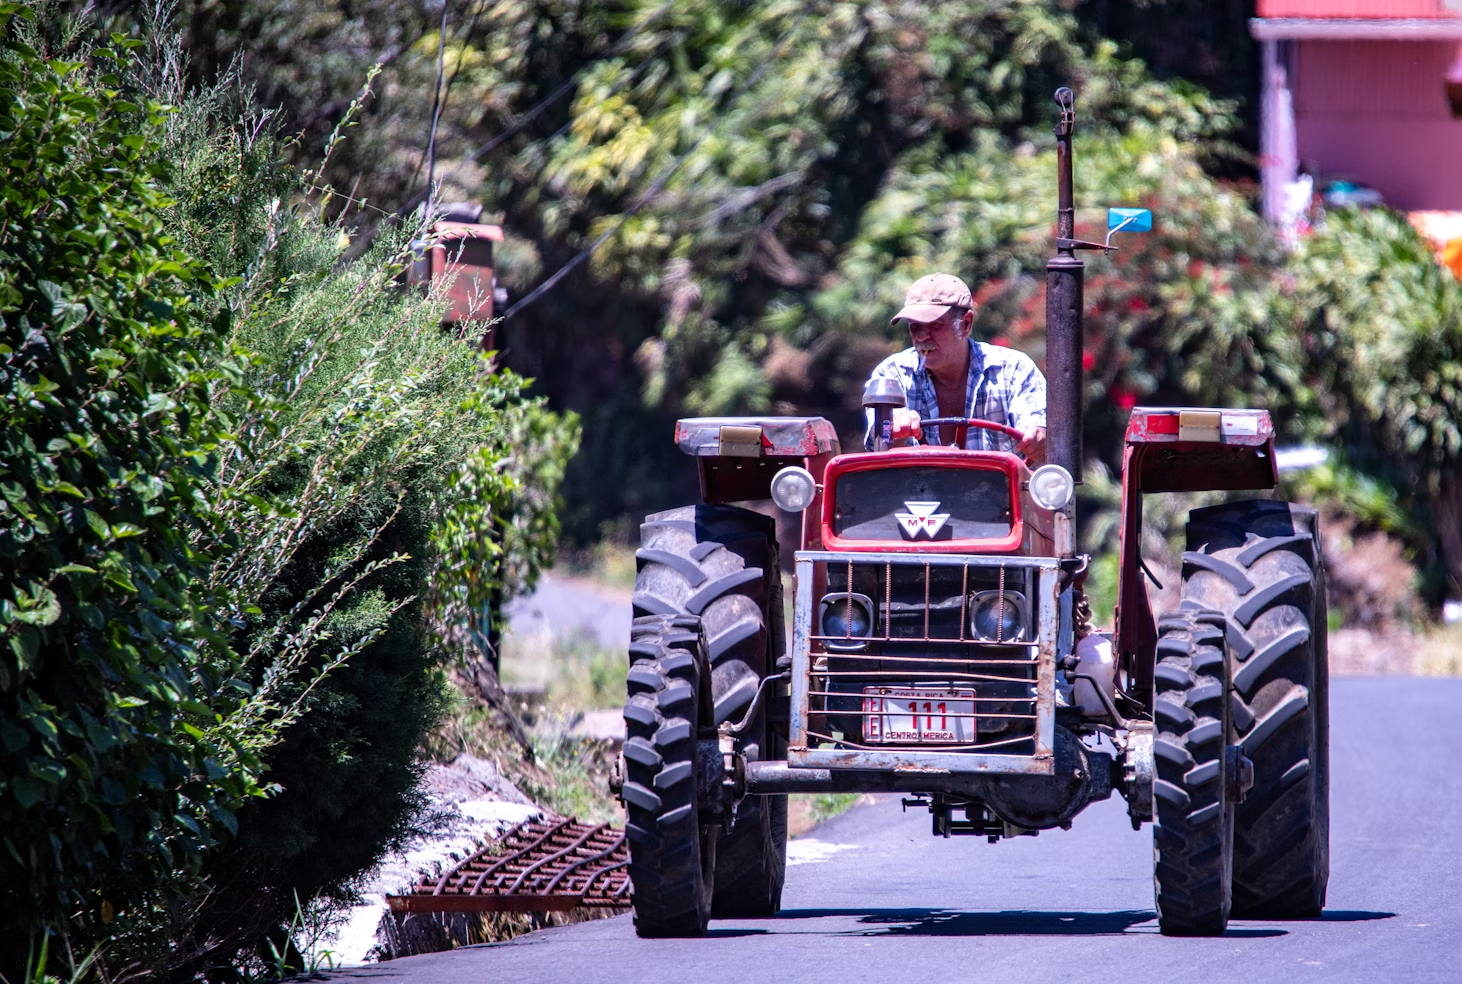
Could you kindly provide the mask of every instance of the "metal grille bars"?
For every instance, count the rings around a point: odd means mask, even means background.
[[[794,768],[870,769],[938,773],[962,772],[1052,774],[1053,762],[1056,646],[1060,621],[1058,561],[1054,558],[877,552],[802,552],[796,554],[797,592],[792,679],[792,731],[787,763]],[[994,596],[994,637],[983,638],[969,625],[973,600],[981,593]],[[833,595],[843,617],[843,630],[826,636],[819,631],[823,590]],[[853,596],[872,602],[870,630],[860,639],[850,635]],[[1015,613],[1023,623],[1012,639],[1004,637],[1008,589],[1017,608],[1022,597],[1028,609]]]
[[[629,903],[628,859],[623,830],[603,824],[593,826],[570,819],[553,818],[519,824],[502,839],[487,846],[434,879],[422,879],[410,894],[386,896],[392,912],[537,912],[562,911],[580,907],[627,907]]]

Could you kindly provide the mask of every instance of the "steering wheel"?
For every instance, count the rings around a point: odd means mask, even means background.
[[[956,434],[956,444],[960,446],[964,444],[964,429],[973,426],[1002,433],[1016,441],[1017,445],[1026,439],[1026,435],[1018,429],[980,418],[952,417],[937,417],[920,420],[921,430],[933,426],[949,425],[961,428]]]

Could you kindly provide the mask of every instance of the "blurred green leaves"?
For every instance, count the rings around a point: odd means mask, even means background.
[[[1404,217],[1387,209],[1343,209],[1326,214],[1322,229],[1302,241],[1282,274],[1275,327],[1288,331],[1302,348],[1301,364],[1314,391],[1325,438],[1345,448],[1354,465],[1400,489],[1409,516],[1395,517],[1392,510],[1379,510],[1375,525],[1411,532],[1410,541],[1425,563],[1444,561],[1451,588],[1436,584],[1433,594],[1462,592],[1462,286]],[[1339,492],[1367,503],[1375,499],[1363,483],[1341,482]]]
[[[1432,248],[1399,214],[1382,209],[1329,212],[1322,230],[1302,241],[1289,267],[1293,287],[1286,291],[1287,311],[1295,320],[1325,392],[1332,402],[1334,432],[1355,425],[1373,429],[1377,450],[1414,461],[1424,490],[1435,494],[1462,459],[1462,284],[1434,258]]]
[[[1286,442],[1334,441],[1363,446],[1384,415],[1387,446],[1417,465],[1422,498],[1444,496],[1455,343],[1415,326],[1448,313],[1427,252],[1392,216],[1319,233],[1313,245],[1334,255],[1286,258],[1251,206],[1252,186],[1215,182],[1199,163],[1241,172],[1236,107],[1180,79],[1161,81],[1093,27],[1110,23],[1173,70],[1223,75],[1224,92],[1252,91],[1253,43],[1233,15],[1174,0],[1121,9],[1038,0],[823,0],[811,7],[782,0],[732,4],[513,0],[471,4],[450,22],[447,67],[454,80],[438,140],[448,197],[475,197],[503,218],[511,255],[532,256],[498,271],[506,286],[520,297],[622,217],[671,161],[684,160],[673,179],[584,266],[500,331],[513,364],[530,368],[545,393],[585,414],[589,450],[568,471],[580,506],[576,533],[591,536],[608,516],[657,508],[694,488],[673,481],[674,450],[641,437],[678,413],[769,410],[827,414],[852,431],[861,376],[902,338],[885,324],[910,279],[936,268],[959,273],[978,290],[981,332],[1042,356],[1041,289],[1054,214],[1051,92],[1060,84],[1077,90],[1076,176],[1079,232],[1092,239],[1100,208],[1113,204],[1153,207],[1155,233],[1124,238],[1112,257],[1088,256],[1089,448],[1115,466],[1125,408],[1137,402],[1269,406]],[[189,23],[196,57],[221,65],[244,38],[259,39],[253,77],[311,134],[323,129],[319,107],[343,104],[379,51],[392,54],[360,134],[334,160],[337,185],[359,180],[364,196],[389,207],[421,191],[437,20],[396,0],[301,5],[295,0],[250,4],[234,26],[212,4],[193,7]],[[1398,366],[1396,344],[1418,353],[1406,385],[1346,391],[1354,347],[1311,316],[1323,308],[1331,319],[1412,323],[1413,338],[1394,331],[1365,352]],[[805,9],[784,53],[753,85],[745,82]],[[1328,236],[1370,237],[1374,245],[1331,243]]]

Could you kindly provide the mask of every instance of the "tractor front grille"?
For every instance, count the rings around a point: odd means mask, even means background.
[[[1054,661],[1059,615],[1056,595],[1058,570],[1055,559],[895,553],[798,552],[797,617],[793,656],[793,733],[788,763],[848,768],[927,767],[953,771],[1047,772],[1054,719]]]

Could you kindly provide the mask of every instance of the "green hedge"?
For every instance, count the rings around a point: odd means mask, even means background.
[[[576,423],[525,397],[526,381],[498,369],[475,344],[440,328],[441,302],[400,282],[412,230],[402,229],[353,257],[349,219],[329,220],[313,195],[320,176],[287,166],[288,147],[231,83],[185,93],[174,72],[179,39],[164,32],[137,58],[124,38],[94,50],[45,25],[80,55],[59,59],[22,8],[1,5],[0,153],[6,155],[0,210],[3,424],[0,428],[0,631],[0,974],[18,980],[30,948],[57,934],[78,957],[95,949],[108,969],[144,966],[159,980],[230,979],[259,972],[300,900],[347,898],[350,883],[421,820],[415,755],[442,702],[440,666],[469,638],[463,627],[500,582],[523,588],[552,557],[559,476],[577,444]]]
[[[121,93],[119,50],[92,51],[94,68],[42,56],[26,40],[29,11],[0,5],[0,414],[0,912],[0,971],[14,979],[39,924],[103,925],[134,901],[198,865],[220,829],[235,827],[234,809],[258,788],[257,760],[219,720],[243,694],[229,685],[234,667],[210,617],[210,598],[200,592],[219,546],[212,490],[224,425],[209,397],[230,369],[223,342],[228,320],[209,301],[219,284],[207,268],[180,250],[169,229],[165,173],[156,161],[165,112],[156,102]]]

